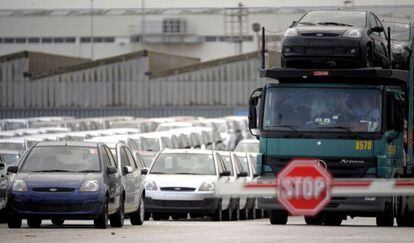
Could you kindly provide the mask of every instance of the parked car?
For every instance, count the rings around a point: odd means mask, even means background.
[[[370,11],[354,10],[311,10],[297,21],[293,22],[291,26],[286,31],[282,40],[282,52],[281,63],[282,67],[306,68],[323,67],[335,68],[352,67],[370,67],[374,66],[387,68],[389,67],[388,44],[387,37],[383,25],[376,15]]]
[[[259,141],[256,139],[244,139],[239,142],[234,151],[237,152],[255,153],[258,153],[259,151]]]
[[[40,142],[31,147],[22,157],[18,166],[8,166],[8,173],[16,173],[8,192],[9,198],[10,212],[7,225],[11,228],[21,228],[22,219],[27,219],[28,227],[40,227],[42,219],[51,219],[54,225],[63,225],[65,219],[93,219],[95,228],[107,228],[108,217],[112,227],[122,227],[124,219],[121,176],[117,168],[117,164],[109,148],[101,143],[75,142]]]
[[[403,69],[408,70],[409,68],[410,57],[412,52],[411,47],[413,41],[414,31],[414,26],[410,21],[409,23],[403,22],[387,21],[383,21],[386,28],[390,27],[391,36],[391,42],[392,64],[393,68],[398,69]]]
[[[230,182],[246,182],[247,172],[243,170],[239,159],[232,152],[226,151],[218,151],[218,152],[224,163],[226,167],[226,169],[230,171]],[[244,220],[248,218],[247,197],[243,196],[244,197],[232,197],[230,203],[231,206],[226,210],[224,215],[224,219],[231,220]]]
[[[189,212],[191,217],[204,216],[211,216],[213,220],[218,221],[222,220],[222,212],[229,209],[230,203],[230,198],[220,198],[215,195],[215,183],[221,180],[228,181],[230,173],[226,168],[222,160],[220,160],[217,152],[210,150],[204,150],[193,149],[189,150],[164,150],[159,153],[152,164],[146,179],[145,190],[146,194],[145,199],[145,208],[147,213],[152,213],[153,220],[168,219],[171,215],[173,219],[187,218]]]

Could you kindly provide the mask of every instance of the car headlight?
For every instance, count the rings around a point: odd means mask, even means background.
[[[147,181],[144,186],[145,190],[157,190],[158,188],[155,182],[153,181]]]
[[[284,35],[284,37],[293,37],[298,35],[297,30],[294,28],[291,28],[287,29]]]
[[[215,184],[211,182],[203,182],[200,186],[198,190],[201,191],[214,191],[215,189]]]
[[[391,47],[391,52],[396,54],[400,54],[403,53],[404,48],[403,47],[402,45],[397,44],[393,44]]]
[[[354,38],[361,38],[361,32],[359,30],[355,29],[350,29],[346,31],[343,35],[343,37]]]
[[[86,180],[81,186],[79,190],[79,192],[97,192],[99,189],[99,184],[97,180]]]
[[[18,192],[27,192],[28,190],[26,182],[23,180],[18,179],[14,181],[13,185],[12,190]]]

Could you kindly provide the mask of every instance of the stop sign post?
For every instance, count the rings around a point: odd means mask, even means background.
[[[323,167],[321,161],[316,159],[294,159],[280,172],[277,178],[278,198],[279,202],[286,208],[291,215],[297,215],[314,216],[325,206],[329,203],[331,186],[333,182],[332,177],[328,171]]]

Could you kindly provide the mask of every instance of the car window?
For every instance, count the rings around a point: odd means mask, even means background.
[[[134,169],[132,170],[136,170],[138,167],[136,163],[135,159],[131,152],[128,148],[124,147],[124,149],[128,158],[128,159],[130,163],[130,166]]]
[[[373,14],[371,13],[369,16],[369,20],[370,28],[373,28],[377,26],[377,23],[375,18]],[[373,32],[373,34],[378,34],[375,32]]]
[[[69,173],[78,172],[99,172],[100,170],[99,156],[98,149],[94,147],[66,146],[44,146],[40,147],[34,147],[26,157],[21,169],[22,172],[71,172]]]
[[[103,160],[105,168],[107,168],[111,166],[110,159],[105,149],[104,148],[103,155]]]
[[[378,26],[383,27],[382,23],[378,18],[378,17],[374,15],[377,25]],[[385,39],[386,38],[385,35],[385,31],[386,31],[384,28],[384,32],[376,33],[380,35],[378,36],[380,36]]]
[[[106,152],[109,157],[110,166],[112,166],[118,168],[117,163],[115,160],[111,151],[108,147],[104,146],[106,147],[104,147]]]
[[[237,155],[237,156],[240,161],[241,165],[243,169],[243,171],[247,172],[250,177],[251,174],[250,173],[248,160],[246,155]]]
[[[126,174],[123,168],[126,166],[130,166],[130,163],[127,155],[123,147],[122,149],[121,147],[120,152],[120,159],[122,174],[124,175]]]
[[[232,156],[236,171],[237,175],[238,174],[242,172],[243,172],[243,168],[241,166],[239,158],[236,156],[234,155]]]
[[[143,169],[145,166],[146,168],[145,163],[143,159],[140,154],[136,153],[136,157],[137,167],[139,170]]]
[[[233,175],[234,177],[234,173],[232,163],[230,156],[230,154],[228,154],[224,155],[220,154],[221,159],[220,157],[221,163],[225,166],[225,170],[231,171],[230,172],[232,177]]]

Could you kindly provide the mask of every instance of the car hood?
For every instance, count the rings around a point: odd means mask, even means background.
[[[157,175],[151,174],[147,176],[146,180],[149,181],[153,181],[157,184],[158,188],[163,187],[186,187],[199,188],[200,185],[204,182],[214,182],[218,180],[218,176],[206,175]]]
[[[328,26],[323,26],[319,25],[321,26],[310,26],[300,27],[296,27],[297,32],[300,34],[322,33],[336,34],[340,35],[344,34],[347,30],[352,29],[356,29],[361,30],[361,29],[357,27],[338,26],[334,26],[326,25]]]
[[[24,180],[27,184],[28,188],[43,187],[62,187],[77,188],[81,186],[84,181],[94,179],[99,179],[102,175],[99,173],[48,173],[50,172],[45,173],[41,173],[35,172],[37,173],[18,173],[14,179],[20,179]]]

